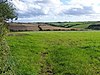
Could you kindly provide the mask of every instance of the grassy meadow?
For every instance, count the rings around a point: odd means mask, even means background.
[[[10,33],[8,37],[6,38],[10,47],[11,51],[12,58],[10,61],[13,66],[14,69],[16,74],[19,75],[100,75],[100,32],[93,31],[85,32],[70,32],[64,31],[66,32],[14,32]]]

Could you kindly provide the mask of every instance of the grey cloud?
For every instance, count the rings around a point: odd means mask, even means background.
[[[37,3],[48,3],[48,0],[44,0],[40,1],[42,0],[38,0],[34,2]]]
[[[35,4],[44,3],[42,4],[46,3],[49,3],[51,1],[49,0],[32,0],[30,1],[26,0],[22,0],[22,2],[26,2],[30,3],[31,2]]]
[[[18,13],[19,17],[29,17],[40,16],[54,14],[55,13],[53,9],[58,9],[52,4],[52,0],[18,0],[18,2],[19,2],[23,5],[22,8],[18,7],[18,5],[16,5],[18,8]],[[24,11],[24,7],[25,5],[25,9]]]
[[[22,13],[21,14],[19,10],[19,16],[20,18],[27,17],[33,17],[38,16],[45,15],[43,11],[41,9],[37,9],[33,8],[35,9],[30,9],[26,12]]]
[[[63,14],[72,15],[77,15],[75,16],[80,15],[85,15],[94,13],[93,8],[88,6],[83,6],[83,8],[72,8],[68,10],[64,10],[63,13]]]
[[[94,9],[90,6],[81,6],[84,8],[74,8],[66,9],[65,7],[64,11],[62,8],[62,11],[58,12],[55,11],[56,9],[61,10],[57,7],[54,7],[54,5],[52,5],[52,1],[50,0],[19,0],[25,4],[27,4],[27,9],[28,7],[27,11],[19,10],[18,9],[19,13],[18,11],[19,17],[30,17],[41,16],[53,14],[54,16],[56,14],[60,16],[63,15],[74,15],[78,16],[81,15],[85,15],[95,13],[93,10]],[[63,5],[62,6],[63,8]],[[66,6],[67,8],[67,5]]]
[[[37,4],[43,2],[43,3],[46,2],[46,0],[43,0],[43,1],[37,0],[37,1],[34,1],[34,0],[32,1],[32,3],[30,3],[30,1],[27,0],[22,0],[22,2],[27,4],[27,7],[28,7],[27,11],[20,10],[18,9],[18,15],[20,18],[23,18],[23,17],[35,17],[35,16],[42,16],[47,14],[45,14],[45,12],[43,10],[44,7],[41,7],[40,5]],[[34,7],[36,5],[39,6],[40,8]],[[32,5],[33,4],[33,7],[28,6],[30,4]],[[43,1],[44,1],[44,2]]]

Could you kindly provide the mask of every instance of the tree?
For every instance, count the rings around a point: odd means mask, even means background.
[[[15,75],[13,71],[12,66],[9,62],[10,57],[10,53],[9,46],[8,47],[7,43],[5,39],[7,31],[7,25],[9,25],[5,22],[10,19],[13,20],[15,18],[17,18],[17,16],[15,12],[15,9],[11,3],[6,0],[0,0],[0,75]]]
[[[15,11],[17,9],[14,8],[12,3],[5,1],[7,2],[4,2],[0,3],[0,17],[4,20],[9,20],[9,19],[13,20],[14,18],[17,19],[17,15]]]
[[[0,4],[1,3],[7,2],[7,0],[0,0]]]

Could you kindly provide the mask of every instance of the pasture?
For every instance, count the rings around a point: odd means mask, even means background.
[[[70,32],[65,31],[61,32],[47,32],[43,31],[45,32],[15,32],[9,33],[8,37],[6,38],[11,50],[11,55],[10,63],[12,64],[16,74],[19,75],[100,75],[100,32],[92,31],[87,32],[85,31]]]

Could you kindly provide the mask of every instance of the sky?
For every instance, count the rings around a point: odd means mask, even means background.
[[[16,8],[16,12],[18,13],[18,18],[17,22],[52,22],[57,21],[55,22],[60,21],[60,22],[67,21],[100,21],[100,0],[12,0],[11,2],[13,3]]]

